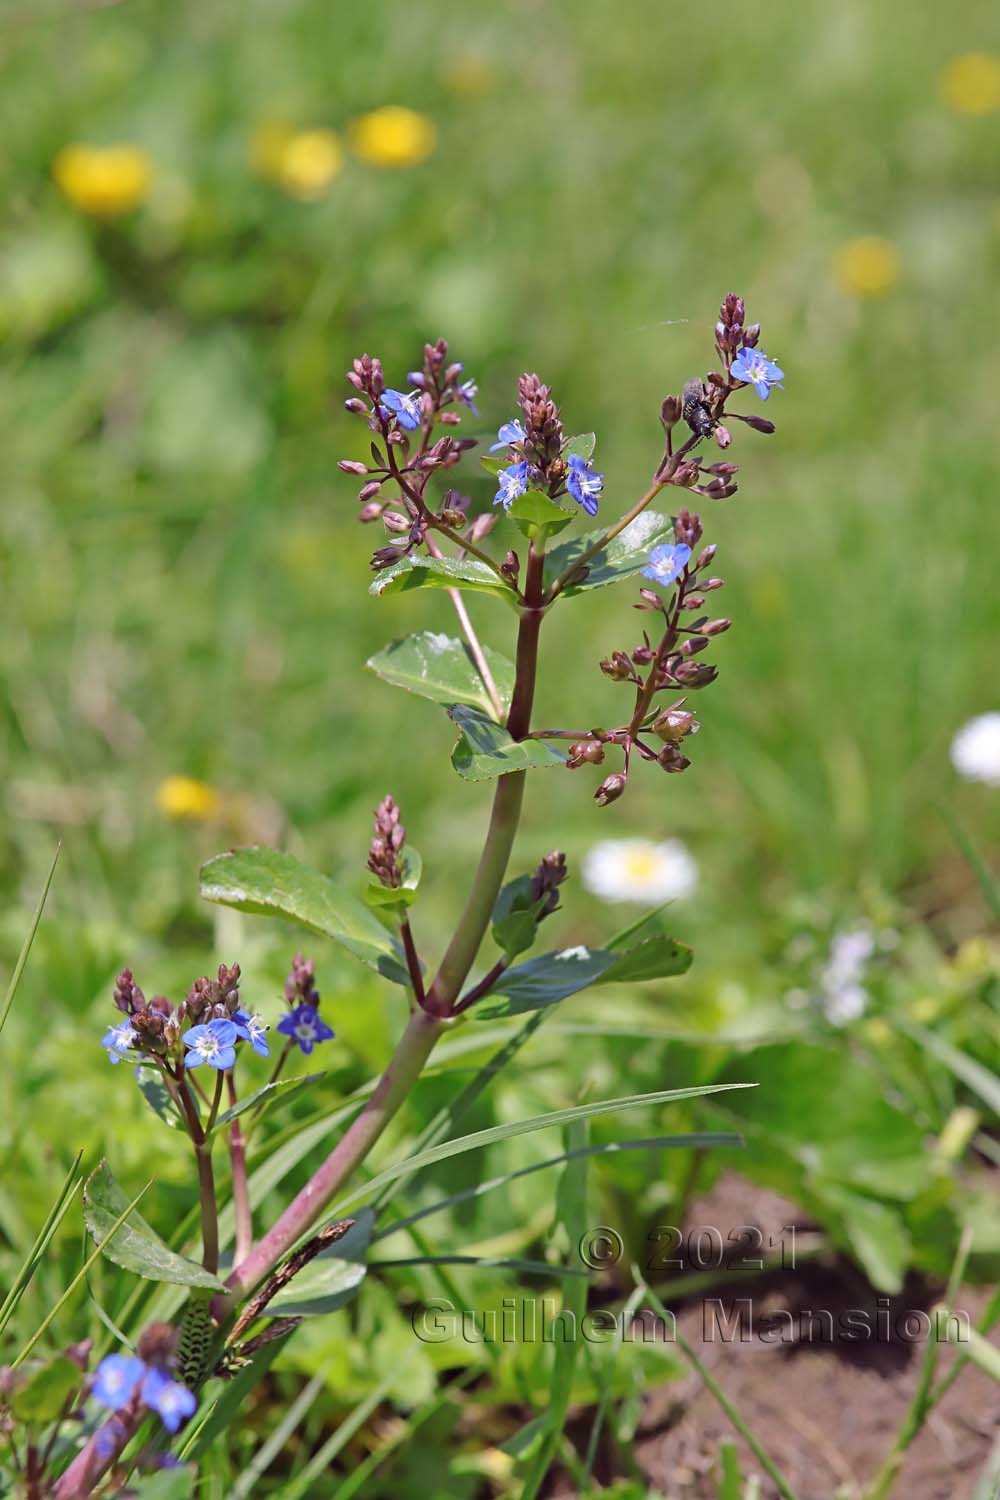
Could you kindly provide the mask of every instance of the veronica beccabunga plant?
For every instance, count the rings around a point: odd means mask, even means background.
[[[79,1385],[56,1421],[65,1424],[87,1399],[112,1413],[74,1445],[65,1438],[47,1453],[73,1453],[41,1492],[66,1500],[90,1494],[109,1474],[166,1462],[169,1442],[194,1413],[208,1379],[248,1368],[264,1343],[287,1336],[301,1319],[293,1284],[315,1257],[362,1228],[343,1217],[338,1197],[408,1095],[438,1040],[462,1024],[542,1010],[592,985],[660,978],[683,971],[691,954],[664,932],[658,912],[604,948],[558,950],[518,963],[557,913],[568,868],[561,851],[534,860],[534,868],[507,878],[529,770],[601,768],[594,798],[601,808],[621,799],[638,768],[678,775],[689,767],[688,746],[699,725],[691,702],[718,674],[705,655],[731,623],[707,605],[722,585],[693,497],[721,501],[735,494],[737,466],[728,456],[735,421],[767,434],[774,425],[754,410],[730,410],[742,398],[767,400],[783,373],[758,347],[759,326],[747,324],[742,298],[728,295],[715,328],[717,367],[666,396],[659,409],[664,439],[645,493],[618,517],[608,517],[608,478],[595,467],[595,435],[568,436],[553,394],[534,373],[519,379],[516,415],[507,414],[483,461],[496,485],[493,504],[479,514],[451,476],[477,444],[458,430],[476,410],[477,388],[442,340],[425,346],[422,365],[397,386],[388,385],[379,359],[364,354],[352,364],[348,408],[368,430],[368,458],[343,460],[339,468],[360,480],[360,520],[389,533],[371,558],[375,596],[433,587],[449,593],[461,634],[420,633],[394,643],[368,663],[380,677],[443,705],[459,731],[451,762],[460,778],[494,783],[489,829],[455,929],[437,966],[427,966],[411,916],[422,871],[392,796],[377,806],[364,901],[286,853],[258,848],[220,854],[202,872],[205,898],[256,913],[282,915],[337,940],[357,959],[409,993],[410,1015],[392,1058],[345,1129],[350,1110],[337,1110],[332,1143],[305,1185],[269,1225],[254,1224],[246,1158],[247,1138],[270,1103],[314,1079],[282,1081],[280,1074],[292,1050],[309,1055],[335,1035],[320,1007],[313,963],[297,954],[285,989],[286,1011],[272,1030],[242,1002],[238,964],[196,981],[181,1001],[145,997],[130,970],[122,971],[113,994],[119,1017],[102,1039],[111,1064],[126,1062],[151,1106],[188,1134],[199,1184],[201,1262],[171,1250],[136,1214],[104,1163],[87,1183],[85,1222],[105,1254],[127,1271],[186,1288],[184,1311],[173,1324],[152,1323],[129,1352],[108,1353],[89,1374],[84,1351]],[[636,579],[642,639],[609,643],[600,670],[626,689],[619,724],[535,727],[536,668],[548,614],[595,589]],[[512,660],[482,643],[465,601],[476,594],[507,606],[516,638]],[[226,1141],[234,1243],[231,1268],[224,1272],[214,1147]],[[22,1375],[15,1367],[0,1386],[0,1410],[15,1412]],[[676,1096],[662,1093],[579,1107],[578,1115]],[[554,538],[580,522],[599,524],[558,543]],[[653,504],[668,491],[681,502],[667,512]],[[500,529],[517,544],[492,545]]]

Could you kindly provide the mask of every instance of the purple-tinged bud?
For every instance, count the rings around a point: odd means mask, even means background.
[[[135,981],[131,970],[125,967],[119,974],[116,980],[113,993],[113,999],[117,1008],[125,1014],[134,1015],[146,1009],[145,995]]]
[[[661,406],[660,419],[662,424],[666,430],[671,430],[681,418],[683,407],[683,403],[681,397],[675,394],[670,394],[664,398]]]
[[[700,608],[704,603],[704,596],[700,593],[692,593],[685,596],[681,604],[681,608],[685,610],[694,610]]]
[[[620,798],[624,792],[627,784],[626,777],[620,773],[611,773],[600,785],[594,795],[595,800],[599,806],[606,806]]]
[[[400,812],[392,797],[387,794],[375,812],[374,832],[368,855],[368,867],[384,887],[396,889],[402,885],[404,873],[400,855],[405,843],[406,831],[400,820]]]
[[[673,474],[673,483],[681,487],[690,487],[696,482],[698,475],[698,466],[690,461],[684,461],[678,465]]]
[[[656,652],[648,646],[643,645],[637,648],[630,654],[634,664],[642,666],[650,664],[654,660]]]
[[[445,370],[444,379],[446,384],[453,384],[463,372],[464,366],[460,363],[453,363]]]
[[[658,594],[654,591],[642,586],[639,590],[639,595],[645,606],[658,610],[665,610],[665,604],[662,596]]]
[[[379,571],[391,566],[407,554],[409,548],[405,545],[390,545],[376,550],[370,561],[370,566],[373,571]]]
[[[444,425],[459,425],[462,419],[459,413],[451,411],[445,411],[440,413],[439,420]]]
[[[718,668],[713,665],[698,663],[689,660],[679,662],[673,672],[675,680],[690,689],[699,689],[708,685],[718,677]]]
[[[700,490],[706,497],[714,499],[727,499],[737,492],[738,488],[736,484],[715,478]]]
[[[409,440],[405,432],[398,428],[393,428],[388,434],[386,438],[387,443],[400,447],[408,445]]]
[[[679,543],[689,546],[693,549],[699,542],[703,533],[703,525],[699,515],[691,511],[686,507],[682,507],[674,521],[675,540]]]
[[[652,726],[653,731],[661,740],[676,743],[689,734],[697,733],[700,728],[700,723],[690,711],[677,708],[667,710],[656,719]]]
[[[411,526],[410,518],[396,511],[384,510],[382,517],[383,523],[387,530],[393,533],[400,534],[408,533]]]
[[[695,570],[700,570],[708,565],[717,553],[717,544],[713,543],[707,545],[699,554],[695,563]]]
[[[369,409],[367,404],[359,398],[350,398],[344,401],[345,410],[350,413],[361,415],[368,415]]]
[[[726,618],[720,618],[709,621],[702,628],[702,633],[707,636],[711,637],[724,633],[730,629],[732,623],[730,619]]]
[[[709,371],[705,379],[711,384],[720,389],[728,389],[728,382],[725,376],[719,371]]]
[[[502,575],[516,585],[519,577],[520,563],[517,553],[511,548],[499,568]]]
[[[559,907],[559,886],[567,879],[568,873],[565,853],[556,849],[544,857],[533,873],[531,883],[531,894],[533,902],[543,902],[538,915],[539,921]]]
[[[566,763],[568,769],[575,769],[585,764],[599,765],[605,760],[606,754],[603,744],[597,739],[585,739],[573,743],[570,748],[569,757]]]
[[[623,651],[614,651],[610,658],[601,660],[600,665],[601,671],[613,680],[623,681],[631,679],[633,674],[628,656]]]
[[[748,347],[756,347],[759,340],[761,328],[759,323],[748,326],[744,331],[743,336],[743,344]]]
[[[358,476],[365,476],[369,471],[367,465],[359,461],[343,460],[339,460],[337,466],[342,472]]]
[[[703,593],[716,590],[724,586],[725,580],[720,577],[712,577],[699,583],[699,587]]]
[[[365,525],[378,519],[381,515],[383,511],[383,505],[377,501],[370,501],[364,505],[359,513],[358,520]]]
[[[697,654],[706,649],[709,643],[708,638],[703,635],[698,635],[687,638],[679,647],[679,654],[684,657],[690,657]]]
[[[721,424],[714,428],[713,436],[718,447],[723,450],[727,449],[731,445],[732,439],[731,434],[727,428]]]
[[[723,461],[714,463],[708,466],[707,472],[725,478],[729,478],[736,474],[740,466],[732,462]]]
[[[664,770],[670,773],[680,773],[689,767],[691,763],[673,744],[667,744],[657,757],[658,762]]]
[[[728,415],[744,422],[754,430],[766,434],[773,434],[775,430],[775,424],[768,419],[755,415],[747,415],[731,413]]]
[[[357,370],[347,371],[345,379],[356,388],[360,390],[365,388],[364,382]],[[362,410],[368,410],[363,403],[359,403]]]
[[[365,503],[379,494],[381,489],[381,482],[377,481],[371,481],[360,488],[358,495],[359,502]]]

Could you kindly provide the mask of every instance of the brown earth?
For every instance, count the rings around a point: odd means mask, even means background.
[[[892,1445],[916,1387],[925,1341],[920,1318],[939,1296],[942,1288],[915,1282],[891,1300],[879,1295],[844,1259],[825,1257],[714,1290],[677,1308],[677,1325],[802,1500],[857,1499],[877,1473]],[[970,1363],[934,1411],[907,1454],[891,1493],[897,1500],[972,1500],[985,1467],[1000,1454],[1000,1386]],[[727,1418],[697,1375],[651,1391],[633,1451],[652,1488],[674,1500],[716,1500],[720,1443],[737,1439]],[[692,1206],[690,1226],[757,1224],[766,1243],[790,1222],[803,1224],[801,1212],[786,1201],[731,1175]],[[735,1298],[752,1300],[754,1328],[744,1328],[744,1337],[721,1337]],[[987,1301],[990,1289],[964,1288],[954,1304],[975,1323]],[[780,1492],[739,1439],[743,1476],[760,1475],[762,1497],[771,1500]],[[956,1356],[946,1351],[937,1366],[940,1379]],[[782,1308],[793,1314],[769,1325],[766,1317]],[[1000,1485],[982,1491],[994,1500]],[[870,1337],[860,1340],[859,1326],[867,1326]],[[723,1315],[711,1305],[722,1301]]]

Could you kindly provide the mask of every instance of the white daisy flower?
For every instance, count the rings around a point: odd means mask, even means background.
[[[1000,712],[991,712],[977,716],[966,723],[958,732],[952,741],[950,754],[953,765],[960,775],[969,780],[984,782],[992,786],[1000,787]]]
[[[698,878],[697,864],[683,843],[673,838],[657,843],[646,839],[604,840],[594,845],[584,857],[583,880],[586,888],[603,900],[653,904],[686,897],[696,889]]]

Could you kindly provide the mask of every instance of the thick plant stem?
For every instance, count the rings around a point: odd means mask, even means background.
[[[219,1255],[218,1221],[213,1169],[211,1155],[211,1140],[207,1137],[199,1119],[196,1107],[186,1084],[186,1080],[182,1080],[179,1090],[179,1095],[196,1155],[199,1183],[199,1196],[203,1249],[203,1266],[213,1274],[218,1271]],[[220,1088],[222,1081],[221,1073],[218,1081]]]
[[[312,1177],[247,1257],[234,1270],[227,1281],[228,1297],[216,1299],[213,1310],[217,1318],[225,1318],[234,1302],[246,1296],[266,1277],[324,1212],[334,1195],[370,1150],[409,1093],[445,1026],[420,1009],[414,1012],[394,1054],[366,1106]]]
[[[487,929],[508,864],[520,816],[527,773],[515,771],[498,779],[486,842],[466,905],[427,998],[427,1008],[436,1015],[448,1015],[472,967]],[[520,739],[528,734],[535,687],[539,636],[545,610],[542,602],[544,553],[531,545],[527,562],[525,590],[527,605],[522,612],[517,643],[515,688],[506,727],[513,738]]]
[[[51,1492],[53,1500],[81,1500],[90,1495],[102,1479],[117,1461],[129,1441],[138,1430],[145,1416],[145,1411],[134,1399],[126,1408],[108,1418],[90,1438],[55,1484]]]

